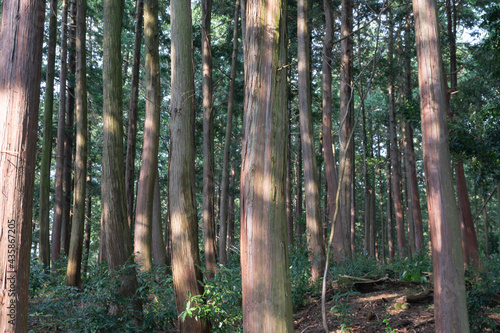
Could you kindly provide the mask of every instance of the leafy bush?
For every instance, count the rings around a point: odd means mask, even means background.
[[[317,292],[317,286],[311,285],[311,281],[309,257],[309,253],[306,247],[302,246],[292,246],[289,251],[290,271],[292,295],[292,305],[295,310],[304,304],[305,297],[306,293]]]
[[[495,331],[499,328],[493,320],[486,315],[488,308],[494,304],[493,299],[496,293],[500,292],[500,256],[494,255],[487,261],[484,269],[478,271],[474,270],[468,271],[466,275],[467,295],[467,305],[469,317],[469,321],[471,332],[485,332],[487,328]]]
[[[105,265],[89,266],[89,276],[83,282],[83,291],[65,285],[65,271],[50,275],[49,280],[40,289],[37,295],[31,294],[33,304],[30,308],[30,327],[35,327],[37,332],[55,328],[67,332],[101,332],[105,331],[120,332],[153,332],[172,324],[176,316],[172,279],[165,274],[164,268],[156,267],[149,273],[138,273],[138,292],[131,298],[116,295],[122,283],[119,279],[112,279],[112,275]],[[141,300],[143,305],[143,313],[136,313],[133,308],[135,300]],[[123,310],[115,314],[110,314],[110,305],[115,305]],[[134,265],[122,268],[123,270],[136,269]],[[120,275],[121,270],[113,273]]]
[[[204,291],[203,295],[189,295],[186,305],[186,310],[179,315],[180,320],[185,320],[186,317],[190,317],[201,318],[212,322],[212,332],[241,332],[242,310],[242,287],[239,261],[239,257],[233,256],[227,266],[219,265],[213,278],[209,279],[205,278]],[[206,270],[204,274],[206,277]]]
[[[425,282],[429,282],[426,277],[423,273],[432,271],[432,264],[431,259],[427,252],[421,252],[414,255],[412,259],[407,257],[403,258],[394,258],[394,263],[393,261],[392,267],[396,273],[396,275],[400,280],[404,281]]]

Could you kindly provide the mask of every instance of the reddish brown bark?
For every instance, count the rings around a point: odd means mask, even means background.
[[[286,37],[286,10],[285,3],[279,0],[271,0],[266,3],[251,1],[246,3],[246,21],[244,45],[245,75],[244,136],[242,150],[241,189],[241,254],[243,305],[243,331],[248,332],[293,332],[293,318],[291,302],[291,292],[286,241],[285,181],[287,145],[286,96],[286,71],[281,68],[287,63],[285,43]]]
[[[436,326],[436,332],[468,332],[469,328],[467,312],[463,262],[463,256],[460,244],[460,231],[458,211],[453,188],[446,115],[448,109],[444,76],[439,38],[439,24],[435,0],[414,0],[413,4],[419,75],[419,88],[420,92],[424,166],[426,177],[427,200],[432,247],[432,251],[434,279],[434,315]]]
[[[40,89],[45,5],[45,1],[33,0],[4,0],[2,6],[2,15],[0,23],[0,126],[2,133],[0,137],[0,210],[1,221],[0,246],[0,331],[5,332],[27,332],[30,253],[32,237],[32,215],[34,188],[34,178]]]

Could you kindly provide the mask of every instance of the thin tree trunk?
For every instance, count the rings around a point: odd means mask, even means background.
[[[419,75],[419,88],[420,92],[424,166],[425,170],[430,229],[432,243],[434,282],[434,315],[436,327],[436,332],[469,332],[462,252],[460,246],[460,230],[458,212],[453,188],[447,128],[446,123],[446,113],[448,109],[446,97],[445,80],[442,64],[439,40],[439,25],[435,0],[414,0],[413,4]]]
[[[298,63],[299,71],[298,75],[299,107],[299,111],[302,153],[303,153],[304,169],[305,194],[306,214],[307,241],[309,253],[309,259],[311,266],[311,278],[314,282],[322,276],[324,263],[325,251],[323,241],[323,235],[320,206],[320,200],[318,184],[318,173],[316,163],[316,158],[314,148],[314,140],[312,128],[311,95],[310,92],[310,52],[308,24],[308,0],[299,0],[297,4],[298,6],[298,21],[297,25],[298,43]]]
[[[159,180],[159,176],[157,171],[157,175],[155,183],[152,214],[152,257],[155,264],[164,266],[166,263],[166,251],[165,244],[163,236],[161,210],[161,202]]]
[[[229,250],[234,241],[234,237],[235,225],[234,226],[235,218],[235,203],[234,201],[235,197],[234,192],[235,194],[235,161],[233,156],[231,165],[230,190],[229,196],[228,215],[228,227],[227,248],[229,252]]]
[[[239,6],[240,8],[239,0],[236,0],[234,14],[233,43],[231,74],[228,101],[228,107],[225,138],[224,145],[222,179],[221,185],[220,214],[220,224],[219,247],[219,260],[224,265],[227,261],[226,247],[227,231],[228,198],[229,178],[229,154],[231,143],[232,123],[232,119],[234,108],[234,101],[237,57],[238,47],[238,28]]]
[[[0,211],[2,236],[0,240],[0,329],[3,332],[27,332],[30,253],[32,237],[32,215],[36,158],[36,150],[42,58],[42,49],[45,9],[45,1],[33,0],[3,0],[0,25],[0,126],[2,133],[0,137]]]
[[[56,162],[55,181],[55,198],[54,217],[52,235],[52,267],[54,270],[54,263],[59,259],[61,244],[61,229],[63,209],[63,179],[65,163],[64,154],[64,145],[66,117],[66,94],[67,72],[67,29],[68,7],[68,0],[63,0],[61,12],[62,13],[61,24],[61,59],[59,85],[60,88],[59,95],[58,125],[57,132]]]
[[[464,257],[464,264],[472,264],[473,267],[477,268],[481,265],[478,246],[478,241],[473,220],[468,193],[466,186],[466,180],[462,161],[458,160],[456,164],[455,172],[457,188],[458,204],[461,224],[463,252],[467,257]]]
[[[403,212],[403,201],[400,184],[401,184],[401,167],[399,159],[399,154],[397,132],[397,124],[395,106],[394,70],[393,63],[393,35],[394,25],[392,16],[392,12],[389,12],[389,38],[388,42],[389,62],[389,86],[388,90],[389,94],[389,102],[390,124],[389,128],[391,144],[391,157],[392,189],[394,204],[394,208],[396,223],[397,236],[399,257],[402,258],[407,256],[407,252],[405,234]]]
[[[121,58],[121,0],[104,0],[103,71],[103,144],[101,180],[101,195],[102,227],[101,236],[103,259],[107,261],[110,270],[116,270],[131,263],[133,250],[127,218],[125,194],[123,139],[122,77]],[[131,297],[136,293],[137,283],[135,269],[126,269],[120,276],[114,275],[114,278],[121,280],[122,284],[117,293],[123,297]],[[134,307],[136,311],[141,311],[141,305],[139,301],[134,301]]]
[[[64,154],[65,164],[63,178],[63,207],[61,225],[61,251],[67,256],[69,252],[72,216],[73,215],[72,196],[74,184],[72,179],[73,163],[73,146],[75,126],[75,88],[76,66],[76,0],[71,0],[69,16],[70,20],[69,27],[68,68],[68,89],[66,101],[66,120],[65,131]]]
[[[189,294],[193,296],[203,294],[203,288],[199,281],[203,281],[199,266],[201,265],[198,247],[198,223],[197,219],[194,176],[194,122],[195,118],[194,107],[194,80],[193,57],[191,4],[190,0],[171,0],[171,7],[171,95],[171,105],[170,134],[171,142],[169,180],[169,210],[172,235],[172,267],[175,296],[178,313],[184,311],[187,298]],[[203,319],[187,318],[179,322],[180,332],[210,332],[210,325]]]
[[[87,4],[86,0],[80,0],[77,5],[76,32],[76,95],[76,143],[75,166],[75,187],[73,209],[74,215],[72,221],[70,244],[68,256],[68,262],[66,276],[66,284],[70,286],[81,287],[81,270],[83,246],[86,207],[87,165],[87,139],[88,135],[87,118],[87,94],[86,71],[86,18]]]
[[[338,177],[336,168],[336,164],[334,156],[334,148],[332,134],[332,68],[333,28],[334,21],[333,18],[332,4],[331,0],[323,0],[323,7],[325,14],[325,35],[323,43],[322,70],[322,105],[323,109],[322,130],[324,145],[325,175],[328,193],[328,211],[331,218],[335,217],[335,208],[336,196],[338,185]],[[335,226],[333,246],[333,252],[334,258],[338,258],[343,249],[342,242],[343,231],[342,230],[342,224],[331,221],[332,226]]]
[[[134,184],[136,145],[137,129],[138,107],[139,77],[141,50],[141,44],[143,24],[143,0],[136,0],[136,19],[134,43],[133,59],[131,85],[130,98],[128,114],[127,139],[125,177],[125,182],[127,209],[127,216],[130,231],[134,230],[134,193]]]
[[[386,251],[387,235],[386,220],[384,219],[383,208],[383,191],[384,193],[383,184],[383,174],[382,169],[380,165],[382,164],[381,159],[381,149],[380,145],[381,137],[379,133],[377,143],[377,173],[379,177],[379,181],[378,185],[380,189],[379,199],[380,213],[380,220],[382,239],[380,250],[381,252],[381,260],[384,265],[386,262]]]
[[[135,260],[141,271],[149,271],[152,267],[152,231],[153,205],[155,193],[155,184],[158,177],[158,157],[160,126],[160,108],[161,102],[160,83],[158,13],[158,0],[144,0],[144,30],[146,54],[145,59],[146,85],[146,111],[144,129],[142,160],[140,175],[139,177],[135,219],[134,242]]]
[[[87,275],[89,263],[90,251],[90,245],[92,221],[91,219],[92,207],[92,195],[91,191],[89,187],[90,183],[90,179],[89,172],[91,169],[91,163],[89,157],[87,160],[87,191],[86,214],[86,223],[84,239],[84,247],[83,270],[83,276]],[[90,143],[90,132],[88,135],[88,140]]]
[[[287,60],[285,44],[286,36],[286,4],[278,0],[271,0],[266,3],[249,1],[246,8],[247,24],[244,41],[245,47],[245,78],[244,135],[242,153],[241,186],[241,254],[243,305],[243,331],[248,332],[293,332],[293,318],[291,302],[291,290],[287,247],[283,246],[286,242],[285,180],[287,147],[286,96],[286,70],[280,70]]]
[[[205,253],[205,267],[207,270],[207,277],[212,277],[216,269],[216,234],[215,229],[214,206],[215,187],[214,180],[214,134],[213,121],[214,117],[213,102],[212,62],[211,45],[211,22],[212,0],[202,0],[202,51],[203,73],[202,85],[203,93],[203,190],[202,203],[203,235],[203,241]],[[224,248],[226,238],[221,238],[220,243],[224,242]]]
[[[292,187],[292,171],[291,136],[291,124],[290,117],[291,115],[290,100],[288,97],[288,90],[287,92],[287,110],[288,116],[287,120],[288,126],[288,135],[287,150],[290,154],[287,154],[287,159],[286,182],[286,207],[287,229],[287,239],[289,247],[293,245],[293,210]]]
[[[302,152],[301,137],[300,132],[297,141],[298,148],[296,168],[296,201],[295,199],[296,205],[296,222],[297,220],[296,231],[299,241],[298,243],[302,242],[302,237],[305,231],[302,218],[303,214],[303,198],[302,181],[303,163]]]
[[[413,201],[411,197],[410,184],[411,181],[410,176],[410,170],[411,166],[409,162],[409,155],[408,142],[413,140],[412,136],[411,139],[406,131],[408,122],[405,122],[405,129],[403,130],[404,136],[404,140],[403,144],[404,148],[404,167],[403,184],[405,199],[406,209],[406,213],[408,224],[407,230],[408,236],[408,253],[410,258],[414,257],[416,253],[415,230],[415,223],[413,213]]]
[[[388,137],[386,142],[387,158],[387,233],[388,251],[388,255],[389,263],[392,263],[394,258],[395,252],[393,232],[393,195],[392,186],[391,163],[391,151],[390,146],[391,148],[390,138]]]
[[[352,167],[353,163],[353,145],[351,141],[351,134],[353,130],[354,117],[353,114],[353,103],[354,103],[351,84],[352,80],[352,66],[353,44],[351,35],[353,23],[353,0],[342,0],[341,33],[341,51],[340,96],[340,129],[339,133],[340,151],[340,164],[344,170],[338,172],[344,175],[339,181],[341,186],[340,197],[340,204],[339,221],[342,225],[343,235],[343,247],[338,258],[334,258],[337,262],[352,257],[351,246],[351,238],[350,234],[351,230],[351,199],[353,179]]]
[[[48,45],[47,63],[46,86],[44,105],[43,145],[40,178],[40,193],[39,202],[40,210],[39,214],[40,222],[40,241],[39,260],[46,268],[50,268],[49,218],[50,206],[49,208],[50,185],[50,172],[52,152],[52,130],[54,99],[55,54],[57,34],[57,8],[58,0],[50,0],[49,40]]]

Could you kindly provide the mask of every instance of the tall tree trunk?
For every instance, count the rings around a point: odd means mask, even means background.
[[[89,263],[90,251],[91,229],[92,225],[91,221],[92,205],[92,195],[91,191],[89,187],[90,183],[90,177],[88,173],[91,169],[91,163],[89,157],[87,160],[87,191],[86,214],[86,222],[84,240],[84,242],[83,275],[87,275]],[[88,135],[88,142],[90,142],[90,132]]]
[[[152,214],[152,257],[155,264],[164,266],[167,263],[166,258],[166,251],[165,244],[163,236],[161,210],[161,202],[159,180],[159,176],[157,171],[157,175],[155,183]]]
[[[172,267],[174,287],[177,309],[179,313],[185,310],[186,300],[189,294],[194,296],[203,294],[203,288],[200,283],[202,279],[198,246],[198,224],[197,220],[194,175],[194,122],[195,118],[194,107],[194,80],[193,57],[191,4],[190,0],[172,0],[171,5],[171,90],[171,109],[170,130],[171,144],[169,174],[169,210],[172,236]],[[210,332],[209,323],[201,319],[187,318],[179,323],[181,332]]]
[[[229,175],[229,167],[230,159],[229,155],[231,143],[232,125],[232,119],[234,108],[234,101],[237,57],[238,47],[238,28],[239,6],[240,8],[239,0],[237,0],[235,4],[234,17],[233,40],[232,62],[231,67],[231,74],[228,101],[228,110],[227,115],[225,139],[224,144],[223,161],[222,180],[221,182],[220,215],[219,260],[224,265],[227,261],[226,247],[227,231],[228,201]]]
[[[286,219],[285,202],[286,142],[287,124],[286,99],[286,71],[281,69],[286,64],[287,58],[285,45],[286,37],[286,4],[278,0],[271,0],[267,3],[249,1],[246,8],[247,22],[244,42],[245,48],[245,78],[244,135],[242,153],[241,186],[241,254],[243,305],[243,331],[248,332],[293,332],[293,318],[291,302],[291,289],[287,246],[283,246],[286,242]]]
[[[71,0],[70,5],[69,20],[70,18],[69,27],[68,68],[68,92],[66,100],[66,120],[65,131],[64,154],[65,164],[63,178],[63,207],[61,225],[61,250],[66,256],[69,252],[71,225],[72,217],[73,213],[72,208],[73,178],[72,180],[73,160],[74,153],[73,146],[75,126],[75,88],[76,64],[76,0]]]
[[[338,176],[336,168],[335,149],[333,142],[331,121],[332,107],[331,90],[332,80],[331,76],[333,37],[333,26],[334,22],[333,18],[332,5],[330,0],[323,1],[323,6],[325,13],[325,32],[323,57],[322,66],[322,84],[323,128],[325,168],[328,195],[328,204],[329,216],[333,218],[335,215],[337,196],[338,182]],[[334,227],[333,253],[335,260],[341,260],[344,254],[344,238],[347,232],[339,217],[334,221],[332,220],[332,227]]]
[[[287,234],[288,246],[292,246],[294,241],[293,234],[293,210],[292,187],[292,159],[291,153],[287,154],[286,186],[285,192],[286,198],[286,208],[287,230]],[[291,152],[291,125],[290,117],[291,115],[290,100],[288,97],[288,90],[287,92],[287,112],[288,116],[287,121],[288,125],[288,134],[287,151]]]
[[[388,137],[386,142],[387,158],[387,235],[388,251],[388,255],[389,263],[392,263],[394,258],[395,252],[393,232],[393,194],[392,185],[391,162],[391,146],[390,137]]]
[[[45,9],[45,1],[33,0],[4,0],[2,6],[2,15],[0,23],[0,127],[2,131],[0,138],[0,189],[2,194],[0,198],[1,233],[0,240],[0,328],[2,332],[27,332],[30,253],[32,237],[32,213],[34,190],[34,178],[36,159],[36,149],[42,58],[42,49]]]
[[[302,237],[305,231],[302,218],[303,214],[303,195],[302,182],[303,178],[302,174],[303,170],[303,162],[302,153],[301,136],[299,132],[297,143],[297,148],[298,152],[297,152],[296,175],[296,197],[295,201],[296,205],[295,209],[296,215],[296,232],[298,237],[299,243],[302,241]]]
[[[125,194],[123,138],[123,128],[121,46],[121,0],[104,0],[103,71],[103,144],[101,180],[101,222],[102,226],[101,239],[104,257],[110,269],[115,270],[131,263],[133,250],[127,218]],[[117,293],[123,297],[131,297],[135,294],[137,286],[136,274],[134,269],[127,269],[119,276],[113,277],[123,281]],[[137,300],[134,305],[136,310],[141,310],[141,305]]]
[[[377,143],[377,173],[379,177],[379,181],[378,185],[380,189],[379,199],[380,213],[381,236],[382,240],[380,248],[381,256],[381,260],[384,265],[386,262],[386,253],[387,233],[386,220],[384,219],[383,208],[383,191],[384,193],[383,184],[383,174],[381,165],[383,165],[381,161],[381,149],[380,145],[381,137],[379,133]],[[380,259],[380,253],[379,256]]]
[[[234,237],[235,225],[234,226],[235,218],[235,203],[234,201],[235,197],[234,192],[235,194],[235,161],[233,156],[231,164],[231,170],[230,185],[229,183],[230,189],[229,197],[228,214],[228,227],[227,248],[229,252],[229,250],[234,241]]]
[[[214,211],[214,198],[215,194],[214,175],[214,144],[213,121],[214,117],[213,104],[212,60],[211,47],[211,20],[212,0],[202,0],[202,44],[203,80],[202,84],[203,94],[203,193],[202,203],[203,239],[205,254],[205,267],[208,272],[208,277],[212,277],[216,269],[216,237]],[[220,238],[220,242],[224,244],[224,253],[221,253],[225,262],[225,245],[226,237]],[[221,221],[221,228],[224,222]]]
[[[50,185],[50,172],[52,152],[52,129],[54,98],[55,55],[56,42],[57,36],[57,6],[58,0],[51,0],[49,12],[49,36],[47,62],[46,87],[44,105],[43,145],[40,178],[40,193],[39,202],[40,210],[39,214],[40,222],[40,241],[39,260],[46,268],[50,268],[49,218],[50,206],[49,208]]]
[[[81,270],[83,246],[86,207],[87,165],[87,138],[88,134],[87,119],[87,94],[86,71],[86,22],[87,0],[82,0],[77,3],[76,34],[76,131],[75,177],[75,187],[73,209],[74,215],[72,221],[70,244],[68,256],[68,262],[66,276],[66,284],[70,286],[81,287]]]
[[[340,167],[339,174],[343,175],[340,180],[341,192],[340,190],[339,221],[342,225],[343,237],[343,246],[339,256],[335,259],[337,262],[352,257],[351,246],[350,228],[351,222],[351,190],[354,179],[352,171],[353,159],[353,148],[352,135],[354,119],[353,111],[352,76],[353,41],[351,35],[353,23],[353,0],[342,0],[341,33],[341,51],[340,96],[340,128],[339,132],[340,152]]]
[[[478,242],[472,215],[468,193],[466,186],[466,182],[463,164],[462,160],[457,160],[455,168],[455,173],[457,190],[458,202],[462,234],[462,242],[464,258],[464,264],[472,264],[473,267],[478,268],[481,264],[479,255]]]
[[[316,163],[316,158],[314,148],[314,138],[312,128],[311,95],[310,92],[310,52],[308,24],[308,0],[298,0],[298,21],[297,25],[298,45],[298,65],[299,69],[298,78],[300,130],[301,134],[301,142],[304,165],[304,172],[306,215],[307,241],[309,253],[309,259],[311,266],[311,279],[315,281],[322,276],[323,271],[325,254],[320,206],[320,200],[318,184],[318,173]]]
[[[152,229],[153,207],[156,180],[158,177],[158,158],[160,123],[160,108],[161,104],[160,81],[158,15],[158,0],[144,0],[144,30],[146,54],[145,59],[146,85],[146,109],[141,170],[139,177],[135,219],[134,242],[135,260],[138,265],[140,270],[147,271],[152,268]]]
[[[405,234],[403,212],[403,199],[400,185],[401,183],[401,167],[399,159],[399,154],[397,132],[397,123],[395,109],[395,99],[394,72],[395,68],[393,66],[393,35],[394,25],[392,16],[392,12],[389,12],[389,38],[388,42],[389,62],[389,85],[388,89],[389,97],[390,127],[389,125],[391,145],[392,190],[394,203],[394,209],[396,222],[396,226],[398,246],[399,257],[402,258],[407,256],[407,252]]]
[[[413,0],[413,6],[415,21],[415,29],[419,75],[419,91],[420,89],[424,165],[426,177],[427,199],[432,244],[434,280],[434,296],[436,332],[469,332],[469,328],[466,301],[463,259],[460,244],[460,232],[458,212],[453,188],[446,118],[447,106],[445,83],[445,76],[443,71],[439,38],[439,25],[435,0]]]
[[[415,240],[416,236],[415,231],[415,223],[413,213],[413,201],[411,197],[410,184],[410,170],[411,166],[409,162],[408,153],[409,152],[408,145],[408,141],[412,141],[413,138],[409,138],[406,130],[408,122],[405,122],[404,137],[403,148],[404,146],[404,170],[403,179],[404,197],[406,208],[406,212],[408,224],[407,228],[408,238],[408,254],[410,258],[414,257],[416,253],[416,244]]]
[[[322,132],[324,144],[325,175],[328,194],[328,210],[330,218],[335,217],[335,206],[338,183],[338,177],[336,167],[336,162],[334,156],[334,148],[332,134],[332,64],[333,32],[333,13],[331,0],[323,0],[323,7],[325,14],[325,35],[323,43],[322,68],[322,105],[323,109],[322,124]],[[334,258],[338,258],[343,249],[342,242],[343,232],[341,223],[337,223],[332,220],[331,222],[334,229],[333,251]]]
[[[63,179],[65,163],[64,154],[64,146],[66,115],[66,94],[67,72],[67,29],[68,7],[68,0],[62,0],[61,36],[61,59],[59,85],[60,88],[59,95],[58,125],[57,132],[56,162],[55,181],[55,198],[54,217],[52,235],[52,261],[53,269],[55,262],[59,259],[61,244],[61,229],[63,209]]]
[[[212,277],[216,269],[216,233],[215,228],[214,205],[215,188],[214,179],[214,134],[213,121],[214,117],[213,102],[212,56],[211,51],[211,22],[212,0],[202,0],[202,50],[203,76],[202,80],[203,98],[203,185],[202,210],[203,228],[203,241],[205,253],[205,267],[208,272],[207,276]],[[226,237],[220,239],[220,244],[224,243],[224,253],[220,254],[224,256],[224,264],[226,259],[225,252]]]
[[[136,145],[137,129],[138,107],[139,77],[141,50],[141,44],[143,24],[143,0],[136,0],[136,18],[134,44],[131,86],[128,116],[126,157],[125,178],[125,184],[127,208],[127,215],[129,228],[132,232],[134,228],[134,194],[134,184]]]

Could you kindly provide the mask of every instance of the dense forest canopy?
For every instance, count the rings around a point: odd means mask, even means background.
[[[22,331],[28,321],[28,288],[29,292],[29,328],[35,331],[50,329],[86,331],[126,330],[199,332],[210,331],[292,331],[294,316],[310,299],[318,304],[323,300],[322,318],[311,324],[319,330],[352,329],[339,310],[344,305],[340,291],[347,275],[374,281],[384,277],[421,283],[424,289],[434,291],[433,307],[436,331],[493,331],[500,322],[479,314],[499,312],[495,299],[500,291],[500,4],[483,0],[381,1],[377,0],[271,1],[151,0],[0,0],[0,105],[2,190],[5,194],[2,230],[15,230],[17,239],[0,236],[0,265],[5,272],[17,271],[14,280],[16,299],[4,298],[15,303],[14,322],[0,315],[1,329]],[[18,148],[15,171],[9,154]],[[445,294],[452,280],[457,296]],[[452,304],[453,315],[442,316]],[[30,268],[21,260],[31,257]],[[24,145],[10,150],[14,141]],[[15,96],[13,87],[25,92]]]

